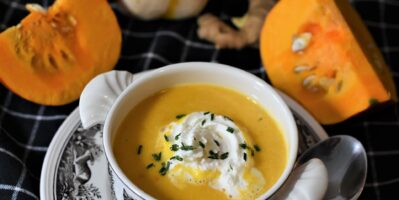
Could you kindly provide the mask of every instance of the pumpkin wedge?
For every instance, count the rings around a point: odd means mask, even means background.
[[[106,0],[58,0],[47,10],[35,4],[29,4],[25,7],[31,12],[17,25],[9,28],[0,34],[0,80],[12,91],[22,97],[36,103],[47,105],[62,105],[78,99],[82,90],[89,80],[98,74],[112,69],[116,63],[121,49],[121,31],[114,13]]]
[[[268,15],[261,32],[261,42],[260,46],[262,60],[267,73],[273,85],[288,94],[302,104],[321,124],[334,124],[349,118],[354,115],[367,109],[376,103],[385,102],[392,100],[396,101],[396,91],[391,74],[380,52],[367,29],[358,15],[347,0],[280,0]]]

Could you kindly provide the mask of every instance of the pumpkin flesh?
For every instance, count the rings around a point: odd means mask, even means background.
[[[314,115],[317,120],[324,124],[333,124],[344,120],[370,107],[370,101],[384,102],[396,99],[396,92],[390,72],[372,38],[359,17],[347,1],[342,0],[281,0],[273,9],[266,19],[261,35],[261,55],[267,73],[273,85],[292,96]],[[293,41],[304,33],[310,34],[311,38],[305,48],[297,52],[293,51]]]
[[[113,68],[119,56],[121,41],[121,33],[115,17],[107,2],[103,0],[99,1],[89,0],[82,1],[76,0],[59,0],[46,11],[33,5],[26,6],[31,13],[16,26],[11,27],[0,34],[0,77],[5,85],[14,92],[24,98],[37,103],[47,105],[62,105],[77,99],[86,83],[97,74]],[[97,12],[87,12],[91,9]]]

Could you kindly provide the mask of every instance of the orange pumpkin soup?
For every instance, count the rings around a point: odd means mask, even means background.
[[[228,199],[254,199],[268,190],[280,177],[287,163],[287,146],[279,126],[263,107],[251,98],[236,91],[215,85],[201,84],[186,84],[172,87],[163,90],[147,98],[133,108],[118,129],[113,146],[116,159],[122,170],[131,181],[144,191],[157,199],[215,199],[219,200]]]

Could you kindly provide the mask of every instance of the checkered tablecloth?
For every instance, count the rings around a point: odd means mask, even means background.
[[[35,104],[22,99],[0,84],[0,199],[40,199],[39,192],[39,179],[43,160],[49,144],[56,131],[63,121],[79,103],[75,102],[68,105],[55,107],[44,106]],[[162,20],[146,22],[134,19],[123,14],[115,2],[111,2],[123,32],[123,44],[121,56],[116,69],[137,72],[157,68],[168,64],[186,61],[208,61],[222,63],[242,68],[268,81],[260,61],[259,50],[255,48],[247,48],[240,51],[215,49],[213,45],[199,39],[196,33],[196,19],[192,19],[177,21],[166,21]],[[355,137],[362,142],[368,152],[368,173],[367,182],[360,199],[399,199],[399,114],[397,105],[390,105],[383,108],[371,111],[342,123],[330,126],[324,126],[329,135],[347,134]],[[359,12],[375,39],[392,71],[397,87],[399,87],[399,0],[356,0],[351,2]],[[0,0],[0,31],[18,23],[27,13],[23,4],[34,2],[46,6],[51,5],[52,1],[42,0]],[[214,13],[222,17],[229,17],[226,13],[221,11],[223,6],[220,0],[211,0],[206,10]]]

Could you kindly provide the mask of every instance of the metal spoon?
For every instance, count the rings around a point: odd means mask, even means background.
[[[323,199],[331,200],[356,199],[360,196],[365,183],[367,171],[367,162],[366,153],[361,143],[356,139],[350,136],[341,135],[339,136],[334,136],[320,142],[303,152],[296,162],[294,171],[298,169],[301,171],[301,167],[305,165],[309,161],[314,158],[317,158],[322,161],[327,170],[328,176],[328,185]],[[287,198],[293,190],[294,186],[299,179],[298,177],[298,173],[292,173],[282,188],[275,193],[269,200],[278,200]],[[304,197],[291,196],[289,199],[303,199]],[[315,199],[318,197],[309,197],[305,199]]]
[[[351,136],[341,135],[331,137],[321,142],[306,150],[297,160],[297,165],[303,164],[313,158],[318,158],[323,162],[327,169],[328,173],[328,187],[324,197],[324,199],[357,199],[361,193],[365,183],[367,172],[367,159],[365,150],[360,142]]]

